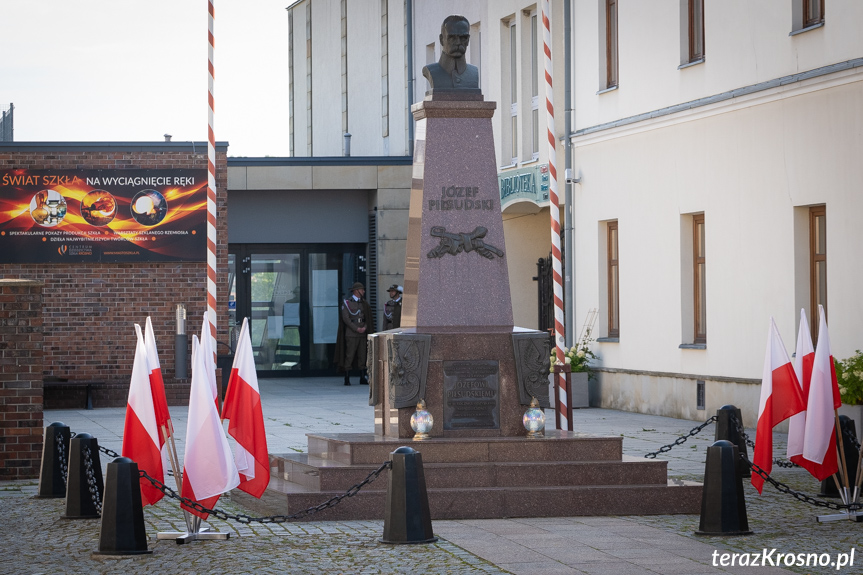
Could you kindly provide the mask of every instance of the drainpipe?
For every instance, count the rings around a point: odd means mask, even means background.
[[[573,345],[574,304],[575,296],[574,285],[575,271],[573,254],[574,250],[573,237],[574,222],[573,215],[573,186],[572,179],[568,177],[565,181],[564,250],[565,258],[564,286],[565,292],[565,337],[568,348]],[[572,19],[571,0],[565,0],[563,4],[564,16],[564,59],[565,73],[564,78],[565,98],[565,127],[564,131],[565,173],[570,176],[572,170],[572,147],[570,135],[572,130],[572,75],[571,71],[572,61]]]

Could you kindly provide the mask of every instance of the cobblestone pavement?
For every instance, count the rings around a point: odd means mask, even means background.
[[[169,540],[156,540],[156,532],[186,530],[179,507],[166,499],[144,511],[151,554],[123,560],[92,555],[98,548],[99,520],[60,520],[65,508],[63,499],[33,499],[36,481],[0,482],[0,539],[0,573],[499,573],[534,574],[603,573],[626,574],[649,573],[698,575],[712,573],[863,573],[863,559],[856,548],[863,524],[844,521],[817,523],[814,517],[835,512],[800,502],[766,484],[761,497],[746,480],[744,484],[750,527],[755,534],[741,537],[698,537],[698,515],[602,517],[452,521],[434,521],[437,544],[392,546],[377,542],[383,531],[382,521],[289,523],[241,525],[212,518],[204,524],[217,531],[231,533],[231,539],[179,545]],[[368,387],[343,387],[335,377],[303,380],[261,380],[261,388],[270,452],[306,451],[306,432],[371,432],[373,411],[366,404]],[[576,430],[598,435],[623,435],[624,454],[640,457],[688,433],[698,422],[594,408],[575,411]],[[768,553],[774,547],[777,553],[830,554],[831,561],[855,548],[855,564],[839,571],[834,567],[723,567],[715,564],[713,553]],[[61,420],[74,431],[92,433],[102,446],[120,452],[124,408],[91,410],[60,410],[45,412],[45,424]],[[669,477],[702,481],[706,448],[714,441],[712,425],[659,458],[668,461]],[[801,469],[774,468],[773,476],[795,489],[817,497],[820,485]],[[184,437],[186,408],[171,408],[178,437]],[[217,507],[229,513],[249,513],[223,495]],[[774,455],[784,455],[785,435],[774,433]],[[111,458],[102,454],[103,469]],[[182,440],[177,446],[182,458]]]

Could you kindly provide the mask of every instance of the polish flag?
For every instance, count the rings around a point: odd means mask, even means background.
[[[149,374],[150,386],[152,391],[154,408],[157,425],[160,449],[162,453],[163,468],[167,468],[167,447],[164,435],[170,435],[172,430],[170,413],[169,412],[154,333],[150,317],[148,316],[145,323],[144,336],[148,365],[150,370]]]
[[[772,439],[772,429],[780,422],[805,409],[800,386],[774,321],[771,316],[761,388],[761,392],[753,462],[768,474],[772,469],[773,450]],[[761,493],[764,480],[759,474],[753,473],[751,479],[753,486]]]
[[[240,480],[212,395],[207,374],[208,367],[201,344],[193,362],[184,461],[182,496],[197,501],[211,510],[222,494],[238,486]],[[209,515],[196,511],[183,504],[182,507],[204,519]],[[198,338],[193,335],[193,342]]]
[[[261,401],[248,325],[248,318],[244,318],[237,345],[237,349],[223,405],[222,418],[229,420],[228,432],[237,442],[234,458],[242,480],[238,488],[259,499],[267,487],[270,479],[270,469],[268,451]]]
[[[210,324],[206,313],[204,313],[201,333],[198,348],[203,354],[207,373],[207,379],[215,403],[217,414],[219,409],[219,394],[216,379],[216,371],[215,354],[212,347],[212,338],[210,328]]]
[[[838,471],[837,451],[835,437],[835,410],[842,405],[834,363],[830,348],[829,336],[823,307],[819,304],[819,314],[820,318],[818,340],[816,348],[808,397],[807,414],[805,425],[803,450],[801,466],[805,467],[816,479],[823,480]]]
[[[801,309],[799,326],[794,364],[794,370],[798,380],[802,387],[802,396],[807,403],[815,352],[812,343],[809,325],[805,310]],[[793,462],[803,466],[803,457],[804,433],[806,417],[806,412],[804,411],[791,417],[789,421],[789,428],[787,450],[787,457]]]
[[[121,453],[123,457],[127,457],[137,462],[139,470],[143,470],[152,478],[164,483],[164,472],[163,459],[160,453],[160,445],[150,380],[145,341],[139,325],[135,324],[137,342],[131,377],[125,420]],[[154,504],[163,497],[163,493],[157,489],[145,478],[140,478],[142,501],[143,505]]]

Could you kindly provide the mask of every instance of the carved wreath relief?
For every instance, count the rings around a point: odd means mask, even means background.
[[[504,252],[496,247],[485,243],[482,239],[488,232],[487,228],[479,226],[469,233],[455,233],[447,232],[444,226],[435,226],[431,228],[430,235],[440,238],[440,244],[427,254],[427,258],[440,258],[447,254],[456,255],[462,252],[469,252],[474,251],[488,259],[494,259],[495,255],[503,258]]]

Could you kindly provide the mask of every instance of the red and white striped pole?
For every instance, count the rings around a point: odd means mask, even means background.
[[[216,159],[214,126],[214,0],[208,0],[208,146],[207,150],[208,164],[207,211],[207,313],[210,325],[211,347],[214,353],[213,360],[215,364],[217,313],[216,315],[217,292],[216,274],[217,260],[216,198]]]
[[[556,358],[563,359],[565,342],[560,234],[559,200],[557,191],[556,152],[556,140],[554,126],[552,67],[550,12],[549,0],[542,0],[543,49],[544,55],[546,93],[549,181],[553,278]],[[555,403],[556,419],[560,429],[573,430],[573,423],[568,415],[571,396],[567,383],[566,374],[561,371],[557,376],[559,393]]]

